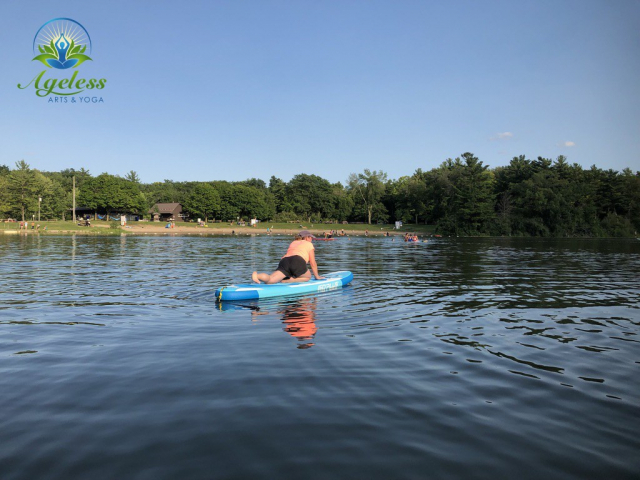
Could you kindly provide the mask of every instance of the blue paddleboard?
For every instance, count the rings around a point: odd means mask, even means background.
[[[296,283],[260,284],[244,284],[232,285],[220,288],[215,291],[215,297],[218,301],[235,300],[242,300],[266,298],[280,296],[319,293],[335,290],[350,283],[353,279],[353,274],[349,271],[339,271],[324,275],[325,279],[319,280],[313,279],[307,282]]]

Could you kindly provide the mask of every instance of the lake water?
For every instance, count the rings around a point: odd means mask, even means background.
[[[212,295],[217,286],[249,280],[252,269],[271,272],[291,239],[287,237],[108,237],[0,235],[0,479],[81,479],[275,479],[576,478],[638,478],[640,470],[640,250],[639,240],[436,239],[410,245],[390,238],[347,238],[315,243],[320,273],[344,269],[354,271],[354,283],[339,291],[306,297],[217,306]]]

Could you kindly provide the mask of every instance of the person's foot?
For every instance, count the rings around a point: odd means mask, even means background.
[[[258,280],[258,275],[257,271],[254,271],[252,274],[252,279],[254,283],[258,283],[259,284],[261,283],[259,279]]]

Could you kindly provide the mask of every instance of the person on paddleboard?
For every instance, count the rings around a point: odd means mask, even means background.
[[[318,272],[314,251],[314,247],[312,242],[315,237],[307,230],[303,230],[296,235],[295,240],[290,245],[285,255],[282,257],[276,270],[272,274],[252,272],[252,280],[256,283],[267,283],[265,284],[285,283],[306,282],[311,279],[311,272],[314,276],[318,280],[324,279]],[[311,271],[307,267],[307,263],[311,266]]]

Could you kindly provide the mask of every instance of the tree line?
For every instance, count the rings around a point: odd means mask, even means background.
[[[71,215],[73,178],[77,189],[77,205],[104,214],[128,213],[149,217],[149,210],[157,203],[181,203],[184,213],[193,218],[228,220],[256,218],[266,221],[389,223],[398,220],[406,223],[435,225],[437,232],[447,235],[581,236],[633,236],[640,230],[640,172],[607,170],[592,166],[588,170],[560,155],[557,159],[514,157],[507,166],[490,168],[471,153],[464,153],[458,158],[448,159],[439,166],[428,171],[417,170],[410,176],[388,179],[385,172],[365,169],[362,173],[352,173],[344,183],[332,183],[318,175],[298,174],[287,182],[272,175],[269,183],[253,178],[243,181],[176,182],[169,180],[143,184],[134,170],[123,177],[104,173],[94,176],[87,170],[66,169],[59,172],[49,172],[33,169],[24,161],[17,162],[14,169],[0,164],[0,217],[29,219],[39,211],[44,219],[68,219]]]

